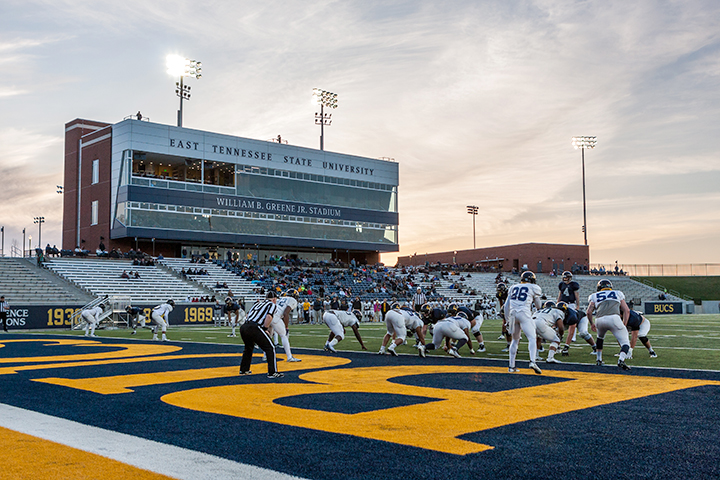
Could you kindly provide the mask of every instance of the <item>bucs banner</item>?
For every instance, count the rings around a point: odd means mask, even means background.
[[[683,302],[644,302],[644,313],[647,315],[672,314],[683,314]]]
[[[81,309],[83,305],[11,305],[8,314],[8,329],[70,329],[71,316],[77,311]],[[197,303],[183,305],[177,304],[169,316],[169,325],[185,325],[208,324],[213,323],[213,304]],[[143,313],[150,321],[150,314],[154,305],[136,305],[143,309]]]

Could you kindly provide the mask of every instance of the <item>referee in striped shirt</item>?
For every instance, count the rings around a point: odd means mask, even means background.
[[[413,295],[412,300],[413,307],[415,311],[419,313],[422,306],[427,302],[427,298],[422,292],[421,287],[417,287],[416,294]]]
[[[240,375],[249,375],[253,352],[255,345],[258,345],[266,354],[268,366],[268,378],[279,378],[285,376],[277,371],[276,357],[274,346],[267,332],[277,308],[276,305],[277,297],[274,291],[269,291],[265,301],[259,302],[254,305],[247,314],[244,324],[240,327],[240,332],[244,345],[244,350],[240,368]]]

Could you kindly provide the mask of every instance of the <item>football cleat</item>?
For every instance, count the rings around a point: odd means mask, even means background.
[[[384,355],[386,352],[385,348],[383,347],[377,352],[379,356],[380,355]],[[327,351],[327,348],[326,349]]]
[[[599,366],[604,366],[604,362],[601,360],[596,360],[596,365]]]
[[[268,376],[266,377],[272,379],[280,378],[284,377],[284,374],[279,372],[275,372],[275,373],[266,375]]]
[[[563,362],[559,360],[554,357],[550,358],[549,357],[546,361],[546,363],[562,364]]]
[[[529,363],[529,368],[530,368],[537,374],[542,374],[542,371],[536,363],[532,362]]]
[[[231,334],[227,335],[227,337],[230,337],[233,338],[238,336],[235,334]]]
[[[481,353],[486,352],[486,348],[484,344],[480,344],[477,350],[477,352]]]
[[[337,353],[337,350],[332,346],[328,343],[325,348],[326,351],[329,351],[333,353]]]
[[[562,350],[561,355],[564,356],[569,356],[569,345],[565,345]]]
[[[509,345],[507,346],[500,351],[502,352],[509,352]]]
[[[618,367],[622,369],[623,370],[628,371],[632,369],[623,361],[618,361]]]
[[[398,355],[394,348],[388,348],[387,351],[392,356],[397,357]]]
[[[250,371],[244,371],[246,372],[240,371],[239,374],[240,376],[251,375],[252,372]]]
[[[515,367],[509,367],[508,370],[509,373],[516,373],[520,371],[519,368]]]
[[[426,350],[424,345],[419,345],[418,348],[418,352],[420,356],[420,357],[425,358],[426,356]]]
[[[286,361],[291,362],[301,362],[302,360],[298,358],[294,357],[292,357]]]
[[[131,335],[136,335],[137,333],[134,329],[131,333]]]
[[[461,356],[455,348],[452,348],[448,350],[448,353],[456,358],[462,358]]]
[[[657,353],[653,350],[652,350],[650,351],[649,352],[650,358],[656,358],[658,357]]]
[[[502,334],[498,336],[497,340],[503,340],[505,339],[505,335],[503,334]]]

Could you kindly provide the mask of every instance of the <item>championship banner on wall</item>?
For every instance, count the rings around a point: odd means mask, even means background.
[[[74,312],[81,309],[84,305],[11,305],[8,314],[8,329],[69,329],[71,318]],[[213,304],[201,303],[194,303],[186,305],[176,305],[169,317],[169,325],[186,325],[213,324]],[[150,320],[150,314],[155,305],[136,305],[143,309],[143,314]]]
[[[683,314],[683,302],[644,302],[644,313],[647,315],[674,314]]]

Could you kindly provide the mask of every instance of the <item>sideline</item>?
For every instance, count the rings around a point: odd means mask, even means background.
[[[293,476],[267,469],[228,460],[212,455],[119,433],[0,403],[0,426],[5,428],[95,454],[146,470],[182,480],[215,480],[219,478],[233,478],[257,480],[265,480],[269,478],[280,480],[302,480],[301,477]]]

